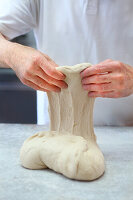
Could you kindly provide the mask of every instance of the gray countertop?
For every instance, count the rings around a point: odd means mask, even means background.
[[[31,135],[39,131],[46,130],[48,129],[43,126],[32,125],[0,124],[0,200],[68,200],[133,200],[133,127],[96,127],[95,132],[97,136],[97,140],[104,154],[106,163],[106,171],[104,175],[100,178],[94,181],[90,182],[76,181],[67,179],[63,176],[49,170],[29,170],[24,168],[20,166],[19,159],[19,151],[22,144],[25,139]]]

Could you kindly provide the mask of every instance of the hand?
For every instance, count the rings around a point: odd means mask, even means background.
[[[16,44],[12,44],[13,48],[13,52],[12,50],[11,53],[8,65],[14,70],[21,81],[26,85],[36,90],[47,91],[52,91],[59,92],[62,88],[66,88],[67,84],[63,81],[65,79],[65,75],[64,75],[55,68],[58,66],[49,56],[42,53],[30,47],[28,47]]]
[[[90,97],[99,97],[116,98],[125,97],[131,95],[133,92],[133,67],[130,66],[119,61],[107,60],[105,60],[105,61],[91,67],[87,68],[83,71],[81,72],[82,84],[83,88],[88,91],[89,98]]]

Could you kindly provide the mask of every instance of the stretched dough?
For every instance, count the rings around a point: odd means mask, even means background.
[[[84,63],[73,66],[61,66],[56,69],[62,72],[66,75],[66,80],[65,80],[68,84],[68,88],[63,90],[59,93],[52,92],[48,92],[49,105],[50,123],[50,131],[42,132],[36,134],[27,139],[24,143],[21,149],[20,154],[20,158],[22,166],[26,168],[32,169],[36,169],[49,168],[57,172],[62,174],[67,177],[72,179],[83,180],[93,180],[97,178],[103,174],[105,169],[104,161],[104,157],[97,144],[96,139],[93,128],[93,110],[94,98],[89,98],[87,92],[82,89],[81,83],[80,72],[87,67],[92,66],[88,63]]]

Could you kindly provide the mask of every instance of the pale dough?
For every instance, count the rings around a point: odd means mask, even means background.
[[[67,76],[65,80],[68,84],[68,88],[63,90],[59,93],[52,92],[48,92],[49,106],[50,122],[50,131],[37,133],[26,140],[23,145],[20,152],[20,158],[22,166],[26,168],[32,169],[36,169],[49,168],[69,178],[80,180],[93,180],[97,178],[103,174],[105,169],[104,161],[104,157],[97,144],[96,139],[93,128],[93,110],[94,98],[89,98],[87,92],[82,89],[80,74],[82,70],[92,65],[88,63],[84,63],[73,66],[61,66],[57,69],[62,72]]]

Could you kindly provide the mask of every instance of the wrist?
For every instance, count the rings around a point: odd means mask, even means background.
[[[13,69],[13,68],[15,64],[15,57],[17,60],[17,54],[16,56],[17,49],[17,45],[19,44],[11,42],[6,40],[5,44],[4,45],[5,47],[3,55],[4,55],[4,62],[8,67]]]
[[[0,61],[1,67],[5,67],[9,68],[10,66],[8,61],[11,54],[10,50],[11,44],[13,42],[11,42],[7,40],[1,35],[0,36]]]

